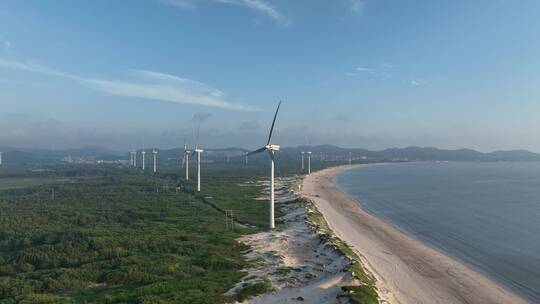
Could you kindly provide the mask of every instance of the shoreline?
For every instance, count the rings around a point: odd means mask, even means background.
[[[379,218],[364,211],[357,201],[339,189],[333,182],[333,176],[337,173],[366,165],[349,166],[348,165],[322,170],[305,176],[301,192],[304,197],[312,200],[324,217],[335,234],[357,251],[368,271],[372,273],[377,281],[377,286],[382,303],[487,303],[529,303],[512,291],[501,285],[484,274],[471,268],[463,263],[420,241]]]

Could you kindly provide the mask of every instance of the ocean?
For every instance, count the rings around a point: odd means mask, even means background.
[[[540,162],[496,162],[491,163],[461,162],[447,162],[443,163],[418,163],[384,164],[352,169],[339,174],[334,177],[336,185],[358,201],[363,209],[422,241],[464,262],[489,276],[535,303],[540,303]]]

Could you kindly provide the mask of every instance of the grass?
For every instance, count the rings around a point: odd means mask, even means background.
[[[301,200],[308,210],[308,220],[321,237],[334,245],[336,249],[351,260],[351,263],[347,266],[347,270],[350,271],[353,277],[358,280],[359,285],[355,286],[344,286],[342,289],[351,303],[356,304],[374,304],[379,303],[379,298],[375,284],[376,282],[374,277],[366,271],[362,264],[361,259],[347,243],[334,235],[323,216],[312,201],[305,199]]]

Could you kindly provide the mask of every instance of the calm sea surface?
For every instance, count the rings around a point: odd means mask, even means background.
[[[481,270],[535,303],[540,303],[540,163],[535,162],[491,163],[420,163],[377,165],[350,170],[336,175],[335,180],[337,186],[359,201],[363,209],[379,217],[421,240]]]

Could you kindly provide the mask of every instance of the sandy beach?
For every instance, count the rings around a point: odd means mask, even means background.
[[[528,302],[509,290],[501,286],[483,274],[472,269],[460,262],[430,247],[390,225],[362,210],[356,201],[338,189],[331,179],[336,173],[349,169],[349,165],[315,172],[305,178],[302,188],[302,194],[314,202],[336,235],[353,247],[361,256],[365,266],[377,279],[377,285],[383,303],[408,303],[412,304],[427,303],[470,303],[479,304],[508,303],[516,304]]]

